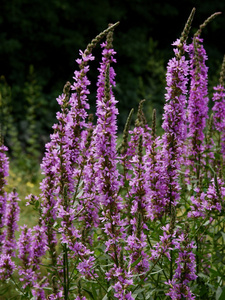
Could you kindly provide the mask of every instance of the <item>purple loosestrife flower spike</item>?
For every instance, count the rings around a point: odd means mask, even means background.
[[[2,251],[2,247],[4,243],[5,237],[5,233],[4,228],[6,221],[6,209],[7,197],[7,193],[5,192],[6,178],[8,176],[9,164],[8,159],[6,155],[7,147],[6,147],[2,144],[0,144],[0,254]]]
[[[167,86],[166,88],[167,92],[165,95],[166,103],[164,107],[163,122],[162,127],[165,131],[165,132],[162,138],[163,147],[162,152],[162,160],[164,171],[162,170],[164,174],[165,194],[165,203],[168,211],[171,213],[171,208],[174,204],[176,206],[179,200],[179,192],[180,188],[178,182],[179,175],[178,171],[180,168],[182,160],[182,156],[184,149],[184,142],[186,138],[187,129],[186,122],[186,113],[185,109],[189,69],[189,62],[182,53],[188,52],[188,47],[185,42],[179,39],[172,44],[177,48],[174,49],[175,57],[169,61],[167,68],[167,76],[166,74]]]
[[[147,212],[147,217],[153,220],[158,218],[162,216],[165,210],[166,205],[165,198],[165,193],[166,187],[164,179],[162,175],[163,173],[163,167],[160,150],[162,149],[162,140],[160,137],[156,137],[156,112],[157,111],[153,110],[152,125],[151,142],[146,149],[146,160],[145,167],[147,175],[146,182],[148,186],[148,204],[146,208]]]
[[[196,279],[197,278],[196,271],[196,262],[195,255],[192,250],[196,247],[193,242],[189,242],[188,233],[181,233],[178,238],[176,238],[172,241],[174,248],[178,250],[178,257],[175,262],[176,262],[177,267],[172,279],[165,283],[170,286],[169,292],[165,294],[169,296],[174,300],[183,299],[195,299],[195,297],[191,291],[188,283]]]
[[[45,232],[45,229],[41,226],[38,225],[33,228],[32,244],[33,252],[33,269],[40,269],[41,258],[45,255],[48,247],[47,246],[47,236]]]
[[[198,166],[200,165],[201,161],[202,152],[204,151],[205,147],[203,142],[205,137],[204,133],[204,129],[206,125],[206,120],[208,117],[208,101],[209,101],[207,88],[208,84],[208,68],[205,63],[207,59],[207,56],[202,44],[203,40],[198,36],[194,36],[192,44],[189,47],[189,51],[191,68],[190,75],[191,73],[190,93],[188,107],[188,113],[189,131],[188,136],[190,140],[189,159],[192,166],[198,168],[196,169],[198,180],[200,177],[200,171]],[[197,166],[194,165],[197,163]]]
[[[100,73],[97,85],[98,86],[97,93],[97,124],[93,134],[93,143],[95,146],[95,157],[96,187],[99,196],[97,196],[103,208],[103,216],[105,231],[111,238],[109,239],[116,250],[116,241],[118,238],[115,232],[116,224],[120,225],[120,216],[119,212],[121,208],[120,200],[117,195],[119,190],[118,171],[116,167],[116,132],[117,128],[116,121],[116,116],[119,112],[115,106],[117,102],[112,92],[112,87],[115,83],[114,81],[115,73],[112,67],[108,67],[110,63],[116,61],[113,57],[115,51],[107,46],[107,42],[102,44],[103,50],[103,57],[101,65],[99,69]],[[118,265],[118,261],[116,257],[118,251],[113,251],[112,255],[117,263]],[[108,239],[109,244],[107,248],[111,245]]]
[[[42,211],[43,225],[46,229],[48,240],[48,244],[53,266],[57,265],[56,247],[57,243],[56,234],[53,228],[54,223],[57,217],[61,217],[65,220],[66,216],[61,214],[62,211],[69,212],[70,206],[73,202],[76,184],[74,170],[75,162],[78,158],[80,149],[79,150],[81,130],[84,125],[84,120],[86,116],[86,110],[88,106],[86,103],[88,91],[86,86],[90,84],[85,75],[89,69],[86,62],[95,58],[90,54],[86,55],[81,52],[82,56],[82,59],[77,60],[81,70],[75,72],[75,82],[74,87],[77,93],[70,95],[71,85],[69,82],[65,85],[63,94],[57,99],[59,104],[61,107],[61,112],[57,113],[58,124],[53,125],[54,133],[51,137],[51,142],[46,147],[46,155],[43,160],[42,167],[46,176],[42,183],[42,197],[44,201],[42,205]],[[58,289],[55,275],[52,276],[53,292],[57,295]],[[76,110],[76,106],[78,106],[78,110]]]
[[[212,100],[214,101],[214,105],[212,109],[214,113],[214,125],[219,134],[218,146],[220,154],[222,154],[222,161],[223,159],[222,165],[224,165],[225,161],[225,117],[224,119],[225,111],[225,57],[224,55],[220,76],[220,80],[219,84],[215,87],[214,88],[214,92]],[[221,165],[221,161],[217,163]],[[219,166],[217,167],[221,167],[223,166]]]
[[[122,295],[126,296],[127,275],[126,271],[119,272],[120,268],[120,262],[119,258],[122,250],[121,248],[120,241],[124,239],[124,224],[121,218],[121,211],[123,207],[121,199],[118,195],[120,185],[119,176],[117,168],[116,134],[117,128],[116,119],[118,112],[116,105],[117,102],[113,94],[112,87],[115,86],[115,70],[109,65],[113,62],[117,62],[114,57],[115,52],[112,47],[112,33],[110,32],[107,36],[107,41],[101,45],[103,49],[102,52],[102,61],[100,64],[97,86],[97,124],[94,130],[93,135],[94,158],[96,162],[94,166],[96,177],[95,184],[97,192],[96,198],[99,202],[102,208],[102,215],[100,219],[103,225],[103,229],[107,237],[105,252],[110,255],[114,263],[114,267],[109,270],[106,274],[108,280],[113,279],[115,292],[114,296],[121,300]],[[122,288],[119,290],[116,289],[118,283]]]
[[[13,273],[13,272],[16,268],[16,266],[12,259],[11,255],[7,254],[1,254],[0,257],[0,279],[1,281],[5,281],[10,278],[10,277]]]
[[[32,268],[33,257],[33,253],[34,249],[32,247],[32,230],[25,225],[21,228],[21,233],[19,238],[18,245],[19,252],[18,256],[21,260],[21,264],[18,268],[18,272],[20,276],[20,281],[23,282],[23,288],[24,290],[27,286],[32,287],[33,284],[34,272]]]
[[[91,278],[93,279],[95,275],[93,271],[94,259],[95,258],[90,255],[94,253],[88,249],[82,242],[81,238],[82,236],[79,230],[75,226],[73,221],[76,218],[75,209],[71,208],[67,208],[65,211],[62,205],[59,209],[59,218],[62,218],[61,225],[59,231],[61,234],[61,239],[60,239],[62,244],[66,245],[70,251],[70,256],[72,259],[76,259],[79,257],[81,261],[78,263],[77,268],[80,273],[85,277],[90,279]]]
[[[167,67],[167,73],[166,78],[167,84],[166,88],[167,92],[165,95],[166,103],[164,107],[163,122],[162,127],[165,132],[162,138],[163,147],[161,153],[162,168],[161,171],[163,175],[162,178],[165,188],[165,199],[164,201],[166,210],[168,211],[172,217],[173,206],[176,206],[179,201],[180,195],[179,196],[180,187],[178,183],[179,175],[178,171],[179,171],[183,160],[182,156],[184,151],[184,143],[187,134],[186,113],[185,109],[186,107],[186,96],[188,91],[187,89],[189,70],[189,63],[185,56],[185,52],[189,51],[188,47],[186,44],[186,40],[188,36],[195,11],[195,9],[193,9],[181,35],[181,38],[171,44],[177,48],[174,49],[175,57],[170,60]]]
[[[130,190],[126,196],[131,204],[128,208],[131,208],[128,212],[130,229],[125,248],[129,254],[129,268],[132,273],[140,274],[147,271],[149,268],[149,263],[148,261],[149,257],[145,250],[147,244],[146,242],[147,238],[143,231],[144,229],[148,229],[147,222],[147,210],[149,205],[148,196],[149,192],[148,175],[146,171],[146,163],[147,155],[144,155],[143,149],[149,148],[151,144],[151,140],[150,129],[146,123],[142,108],[144,100],[142,100],[139,105],[138,112],[138,116],[136,121],[134,130],[130,132],[131,138],[127,152],[128,157],[131,157],[130,162],[130,169],[133,175],[129,180]],[[142,259],[132,269],[131,265],[140,258]]]
[[[195,190],[195,191],[197,195],[195,196],[191,196],[191,210],[188,214],[188,217],[194,217],[198,218],[201,217],[205,218],[210,211],[210,214],[217,211],[221,213],[223,201],[221,200],[224,198],[225,194],[224,182],[219,178],[218,179],[216,175],[215,178],[212,179],[206,192],[201,192],[198,186]]]
[[[32,242],[31,240],[32,244],[31,246],[33,250],[32,269],[34,271],[33,284],[32,288],[31,288],[33,297],[37,297],[35,299],[41,300],[45,300],[45,294],[44,289],[48,284],[47,279],[43,276],[39,270],[40,270],[40,265],[42,261],[42,257],[46,254],[47,248],[47,235],[46,235],[44,227],[36,225],[33,229]]]
[[[2,251],[8,255],[15,256],[16,245],[17,243],[16,242],[15,233],[18,228],[17,222],[19,221],[19,217],[20,209],[18,203],[20,200],[17,193],[15,189],[14,188],[13,192],[8,195],[8,201],[6,209],[6,236],[5,243],[3,247],[5,249]]]
[[[82,141],[87,136],[87,132],[84,131],[83,136],[80,137],[82,129],[90,127],[86,124],[87,112],[90,106],[87,101],[88,100],[87,95],[90,93],[87,87],[90,83],[86,75],[89,70],[89,66],[88,65],[89,61],[95,60],[91,53],[93,49],[99,41],[119,24],[119,22],[113,24],[93,39],[87,47],[84,52],[80,51],[81,59],[77,59],[76,62],[78,63],[80,71],[74,71],[74,79],[75,81],[71,87],[72,91],[69,103],[70,105],[70,110],[69,114],[72,122],[70,131],[70,135],[68,137],[71,141],[71,150],[72,148],[71,161],[72,165],[77,166],[74,176],[80,178],[79,167],[79,160],[82,159],[79,155],[80,151],[84,150],[83,147],[85,146],[86,140]]]
[[[43,172],[46,176],[41,185],[43,202],[42,205],[42,213],[43,225],[46,229],[48,240],[48,245],[52,261],[52,265],[56,268],[57,262],[56,248],[57,242],[56,235],[53,226],[57,218],[63,218],[62,224],[68,223],[67,216],[71,211],[75,212],[70,206],[74,204],[75,199],[77,195],[77,187],[81,178],[81,173],[83,169],[82,165],[84,161],[83,156],[89,131],[84,129],[91,127],[86,122],[87,113],[86,111],[89,107],[87,96],[90,93],[87,87],[90,83],[86,75],[89,70],[88,62],[94,59],[91,53],[92,50],[103,36],[104,36],[118,24],[114,24],[95,38],[88,46],[84,52],[80,51],[81,59],[76,60],[80,70],[74,72],[74,85],[69,83],[65,85],[63,94],[57,99],[62,111],[57,113],[58,124],[53,125],[54,132],[51,136],[51,141],[46,146],[46,154],[43,160],[42,166]],[[63,225],[61,229],[62,236],[61,241],[67,239],[66,234],[75,231],[73,224],[65,233],[66,226]],[[53,280],[53,294],[57,294],[58,290],[55,278],[56,274],[52,276]]]
[[[208,58],[205,50],[203,46],[203,40],[200,35],[204,27],[216,16],[221,13],[216,13],[211,16],[201,25],[199,29],[195,34],[192,42],[189,47],[190,65],[190,76],[191,74],[190,90],[188,106],[188,117],[189,129],[188,138],[190,139],[189,156],[189,163],[194,171],[196,172],[197,179],[200,181],[201,177],[200,170],[200,165],[204,163],[202,160],[202,154],[207,147],[204,143],[205,136],[204,131],[206,125],[206,121],[208,117],[208,100],[209,102],[208,93],[208,68],[206,65],[206,61]]]
[[[175,233],[171,229],[171,225],[169,224],[166,225],[161,228],[163,230],[162,234],[160,237],[160,242],[156,243],[152,249],[151,250],[151,255],[150,260],[155,261],[156,261],[163,255],[165,255],[170,261],[171,259],[170,250],[172,250],[171,243],[173,237],[174,239]]]
[[[87,140],[85,148],[86,148],[85,152],[83,155],[83,161],[82,165],[83,169],[83,174],[82,181],[83,179],[82,193],[77,206],[77,213],[79,220],[83,223],[82,236],[82,241],[88,245],[92,245],[93,228],[97,228],[99,224],[99,217],[98,213],[100,208],[99,203],[96,198],[95,183],[95,178],[96,174],[95,169],[95,160],[94,155],[95,157],[93,142],[93,134],[94,126],[90,126],[88,133]]]
[[[42,226],[45,228],[48,240],[48,245],[53,266],[57,266],[57,258],[56,249],[57,241],[55,232],[53,226],[57,218],[58,208],[59,205],[65,205],[64,197],[64,188],[68,186],[68,196],[71,195],[73,188],[73,182],[70,155],[71,152],[69,148],[71,143],[68,139],[67,129],[67,125],[70,124],[70,118],[68,114],[68,103],[69,99],[70,83],[67,83],[64,88],[64,93],[57,99],[59,104],[61,107],[61,112],[57,113],[58,124],[53,125],[54,132],[51,136],[51,141],[46,146],[46,150],[41,167],[45,176],[41,184],[42,195],[41,193],[42,201],[41,205],[42,209]],[[56,275],[53,275],[53,289],[54,293],[57,293]]]
[[[18,243],[18,248],[19,252],[18,257],[22,261],[18,268],[18,272],[20,277],[19,280],[23,283],[22,290],[30,290],[33,295],[37,296],[37,299],[45,299],[45,294],[43,288],[47,286],[47,282],[46,278],[41,275],[40,268],[41,258],[45,253],[47,249],[47,237],[44,231],[45,229],[39,226],[35,226],[33,230],[24,225],[21,229],[21,232]]]
[[[101,33],[94,39],[92,41],[84,52],[80,51],[82,58],[77,60],[81,71],[75,71],[75,82],[71,87],[71,83],[67,83],[64,88],[64,93],[57,99],[62,111],[57,113],[57,118],[59,122],[52,127],[55,131],[53,135],[51,135],[51,142],[46,145],[46,154],[43,160],[42,166],[43,172],[46,176],[42,183],[42,195],[45,200],[43,207],[43,212],[48,222],[51,219],[55,220],[57,213],[57,205],[61,202],[57,197],[57,195],[63,194],[65,183],[67,186],[69,191],[73,190],[72,172],[71,168],[78,157],[77,150],[77,145],[73,145],[79,140],[80,130],[85,124],[84,121],[87,115],[85,110],[89,108],[89,106],[86,102],[88,92],[87,87],[90,83],[87,78],[86,75],[89,69],[87,63],[95,58],[90,54],[92,50],[103,36],[119,24],[117,23]],[[70,89],[77,91],[70,96]],[[52,197],[54,193],[56,197]]]

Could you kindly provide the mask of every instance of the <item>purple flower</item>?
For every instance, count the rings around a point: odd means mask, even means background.
[[[18,257],[20,258],[21,262],[21,266],[18,267],[18,272],[20,276],[20,281],[25,283],[23,285],[24,290],[27,286],[32,286],[34,280],[35,274],[35,273],[32,268],[32,266],[34,250],[32,247],[32,230],[25,225],[21,228],[21,233],[19,238],[18,245],[19,252]]]
[[[221,212],[222,208],[223,200],[225,196],[225,189],[224,184],[220,178],[216,178],[212,179],[210,184],[206,192],[201,192],[199,188],[195,188],[196,196],[191,196],[191,210],[188,214],[188,217],[201,217],[205,218],[208,212],[211,211],[211,212],[216,211]]]
[[[8,150],[4,145],[0,145],[0,252],[2,251],[2,247],[4,243],[5,237],[5,232],[3,228],[4,228],[6,221],[6,211],[7,195],[4,189],[4,188],[6,184],[6,177],[8,176],[9,164],[8,159],[5,152]]]
[[[160,242],[157,242],[153,247],[151,250],[151,255],[150,260],[156,261],[158,259],[163,255],[165,255],[171,261],[170,250],[172,250],[171,243],[172,238],[175,236],[175,232],[174,231],[172,235],[170,232],[170,224],[166,224],[168,225],[162,227],[163,232],[161,236],[160,237]]]
[[[195,297],[192,293],[189,286],[188,287],[189,282],[194,280],[197,278],[196,271],[196,262],[195,255],[192,250],[197,247],[194,244],[194,242],[190,242],[187,233],[178,233],[179,237],[172,239],[173,248],[178,250],[178,257],[175,262],[177,266],[172,279],[165,283],[170,286],[169,292],[165,294],[169,296],[173,299],[195,299]]]
[[[74,299],[77,300],[86,300],[88,299],[84,296],[78,296]]]
[[[198,179],[200,178],[200,165],[204,163],[202,160],[202,153],[204,152],[205,148],[204,140],[205,136],[204,131],[206,125],[206,121],[208,117],[208,101],[209,101],[207,88],[208,84],[208,68],[206,64],[207,57],[206,52],[202,44],[203,40],[198,36],[194,36],[193,40],[189,47],[190,63],[190,73],[191,77],[190,88],[190,92],[188,106],[187,110],[188,114],[188,118],[189,128],[188,137],[190,141],[188,149],[189,163],[196,172]]]
[[[63,300],[64,299],[63,294],[62,290],[61,292],[60,290],[59,292],[55,294],[51,294],[48,296],[48,300]]]
[[[33,252],[33,260],[32,265],[33,263],[33,269],[40,269],[41,258],[44,256],[48,248],[47,245],[47,236],[45,232],[45,228],[38,225],[33,228],[32,244]]]
[[[20,209],[18,203],[20,200],[16,191],[14,190],[13,192],[8,195],[8,201],[6,209],[6,234],[5,243],[3,247],[4,254],[5,253],[14,256],[15,256],[16,245],[17,243],[16,242],[15,233],[18,228],[17,222],[19,221],[19,215]]]
[[[225,88],[224,86],[220,84],[213,88],[215,92],[214,92],[212,100],[214,101],[214,105],[212,109],[214,112],[214,123],[216,130],[217,130],[222,133],[225,127],[225,122],[224,118],[225,110]]]
[[[215,87],[214,88],[214,92],[212,100],[214,101],[214,105],[212,109],[214,113],[214,117],[213,115],[215,129],[219,132],[219,139],[218,144],[219,150],[222,155],[224,162],[225,158],[225,121],[224,117],[225,113],[225,97],[224,76],[224,69],[222,66],[221,77],[221,83]],[[225,59],[224,57],[223,66],[225,63]]]
[[[93,270],[92,270],[94,266],[95,260],[95,258],[91,256],[87,259],[84,259],[78,264],[77,269],[80,273],[82,275],[86,277],[84,278],[93,278],[93,276],[94,274],[94,277],[98,277],[98,275],[93,273]]]
[[[10,277],[13,273],[13,272],[16,268],[16,266],[14,262],[12,261],[11,256],[12,255],[6,254],[1,254],[0,257],[0,280],[4,281],[10,278]]]
[[[164,129],[166,134],[164,138],[167,140],[169,139],[173,142],[172,147],[179,147],[181,143],[185,140],[187,131],[186,124],[186,115],[185,113],[187,89],[189,70],[189,63],[184,56],[180,56],[175,50],[178,50],[175,48],[174,50],[176,55],[176,56],[169,61],[167,68],[167,72],[166,76],[167,86],[166,88],[167,92],[165,95],[166,103],[164,107],[163,122],[162,128]],[[188,48],[184,42],[183,47],[184,51],[188,52]],[[174,43],[175,47],[178,43]]]
[[[179,40],[173,44],[180,48],[174,50],[175,54],[175,57],[169,61],[167,68],[167,73],[166,77],[167,83],[165,98],[166,98],[166,103],[164,107],[163,121],[162,128],[166,131],[162,137],[162,141],[163,147],[161,153],[162,168],[161,171],[163,175],[161,181],[162,183],[164,180],[165,192],[165,200],[164,200],[167,210],[171,210],[172,205],[176,206],[179,201],[180,195],[179,196],[180,187],[178,183],[179,174],[178,172],[183,161],[184,143],[187,134],[186,113],[185,109],[186,107],[186,99],[189,70],[189,64],[184,55],[181,55],[181,51],[188,51],[188,48],[185,43],[180,45]]]
[[[47,278],[41,274],[40,270],[39,272],[41,262],[41,258],[45,253],[47,249],[47,238],[43,227],[37,226],[34,227],[33,230],[24,225],[21,229],[21,233],[19,239],[18,246],[19,252],[18,256],[22,262],[18,268],[18,272],[20,276],[20,281],[23,282],[23,289],[26,289],[28,286],[31,290],[32,294],[40,300],[45,299],[44,287],[48,286]]]
[[[127,288],[132,285],[133,285],[133,281],[131,273],[126,271],[120,267],[119,268],[114,265],[106,274],[106,278],[109,280],[113,280],[115,281],[115,285],[114,283],[113,287],[115,291],[114,295],[117,299],[126,300],[124,299],[129,299],[133,300],[133,298],[131,295],[132,293],[127,291]]]
[[[104,229],[109,238],[108,242],[113,244],[116,250],[116,242],[118,234],[116,226],[120,227],[121,225],[120,215],[121,205],[121,200],[118,196],[119,185],[118,174],[116,163],[117,156],[116,149],[116,132],[117,128],[116,121],[116,117],[118,113],[116,106],[117,101],[116,101],[112,91],[112,87],[115,83],[114,81],[115,73],[112,67],[109,67],[109,64],[114,61],[113,55],[115,54],[115,51],[107,46],[107,42],[102,44],[103,52],[102,50],[103,56],[102,61],[100,65],[97,86],[98,86],[97,93],[97,124],[94,130],[93,135],[94,158],[96,162],[94,165],[94,170],[96,175],[95,179],[95,183],[97,194],[96,198],[103,207],[103,215],[100,219],[104,222]],[[114,250],[112,256],[116,253]]]
[[[147,192],[148,204],[146,207],[147,217],[151,219],[152,221],[158,219],[162,216],[165,211],[166,205],[166,194],[165,192],[167,188],[166,183],[163,176],[164,172],[164,164],[162,160],[161,152],[162,146],[162,138],[156,138],[152,137],[152,142],[146,149],[146,153],[145,166],[146,176],[145,185],[147,185],[146,190]]]

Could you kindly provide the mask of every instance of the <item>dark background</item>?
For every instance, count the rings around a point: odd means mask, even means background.
[[[159,117],[161,113],[164,101],[165,73],[167,62],[173,55],[171,43],[178,38],[193,7],[197,7],[190,36],[197,30],[200,24],[214,12],[221,11],[222,15],[216,17],[204,30],[202,35],[209,58],[208,65],[210,70],[209,75],[209,88],[211,93],[213,85],[217,83],[220,67],[225,51],[225,1],[217,0],[198,0],[161,1],[153,0],[54,0],[0,0],[0,67],[1,86],[10,88],[10,112],[18,129],[20,140],[25,142],[29,135],[26,131],[29,125],[30,104],[35,107],[32,121],[36,121],[36,128],[40,145],[46,141],[55,118],[55,112],[59,109],[55,99],[62,91],[63,86],[67,80],[72,81],[73,72],[77,67],[75,60],[78,56],[79,49],[84,50],[87,44],[110,23],[120,21],[120,25],[115,29],[114,38],[114,47],[117,52],[115,69],[117,74],[117,86],[115,90],[116,96],[119,101],[118,107],[120,112],[119,123],[119,130],[121,131],[129,111],[132,107],[136,109],[140,100],[144,98],[147,100],[145,105],[147,117],[151,114],[153,107],[157,108]],[[98,62],[94,62],[89,77],[92,81],[90,101],[94,112],[95,94],[95,87],[97,75],[95,70],[98,66]],[[98,61],[100,57],[100,48],[99,45],[93,53]],[[32,86],[36,86],[32,92]]]

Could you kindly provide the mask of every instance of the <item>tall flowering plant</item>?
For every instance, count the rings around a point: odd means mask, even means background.
[[[214,101],[213,112],[214,125],[217,132],[218,146],[218,150],[217,155],[220,156],[216,159],[215,164],[215,169],[221,173],[223,172],[225,163],[224,164],[225,158],[225,136],[224,132],[225,126],[224,115],[225,111],[224,110],[225,104],[224,106],[225,100],[225,86],[224,82],[225,70],[225,57],[224,57],[221,70],[219,83],[218,85],[214,87],[214,92],[212,100]]]
[[[219,254],[225,252],[224,237],[224,199],[225,195],[224,172],[224,122],[222,114],[224,110],[224,61],[219,85],[215,88],[213,113],[207,126],[209,110],[208,106],[209,98],[207,87],[208,78],[206,62],[207,57],[200,34],[203,29],[216,14],[205,21],[188,45],[188,37],[195,9],[193,9],[180,38],[173,43],[174,56],[168,63],[166,77],[166,93],[161,136],[157,136],[155,109],[153,113],[151,129],[144,112],[144,99],[140,102],[134,124],[132,118],[134,108],[130,113],[124,130],[121,145],[117,145],[119,136],[117,125],[118,110],[114,89],[116,85],[114,65],[116,52],[113,47],[113,32],[118,23],[110,25],[91,42],[84,51],[80,51],[80,58],[76,60],[78,67],[74,74],[74,83],[67,82],[62,93],[57,99],[60,109],[56,116],[57,122],[54,126],[41,166],[43,175],[40,195],[28,195],[27,203],[34,206],[38,213],[38,224],[31,229],[26,225],[19,228],[17,224],[19,217],[19,199],[16,189],[7,193],[5,188],[8,171],[8,160],[5,146],[0,143],[0,276],[2,292],[13,284],[15,288],[15,295],[18,299],[53,300],[146,299],[223,299],[224,271],[223,257]],[[89,111],[89,87],[91,83],[88,78],[91,62],[95,58],[91,52],[104,36],[101,46],[102,52],[96,90],[96,123]]]

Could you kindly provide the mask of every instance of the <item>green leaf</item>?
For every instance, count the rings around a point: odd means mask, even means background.
[[[141,261],[142,257],[139,257],[136,261],[131,264],[131,268],[133,268],[135,266]]]
[[[151,275],[153,275],[161,272],[162,271],[164,270],[162,269],[160,269],[156,271],[151,273]]]
[[[98,299],[96,290],[95,285],[96,284],[92,284],[92,291],[95,299]]]
[[[92,292],[86,289],[87,288],[82,288],[85,292],[89,294],[92,299],[95,299],[93,296]]]
[[[111,291],[112,287],[113,286],[110,286],[107,291],[107,295],[106,293],[102,300],[108,300],[108,293]]]
[[[0,295],[4,295],[8,290],[8,287],[7,287],[3,289],[2,289],[0,293]]]
[[[219,299],[223,291],[221,287],[220,286],[217,288],[216,295],[216,300],[220,300]]]
[[[39,201],[37,199],[35,203],[35,208],[38,209],[40,205]]]
[[[225,243],[225,233],[221,231],[221,234],[223,238],[223,239]]]
[[[220,288],[222,291],[220,294],[219,298],[216,298],[216,300],[224,300],[225,298],[225,289],[223,286],[223,289]],[[217,288],[217,290],[218,290],[218,289]]]
[[[198,277],[206,279],[210,278],[208,276],[202,273],[198,273]]]
[[[139,288],[141,289],[138,289],[132,294],[136,295],[137,293],[137,295],[141,293],[147,289],[143,288]]]
[[[215,270],[211,268],[208,269],[209,271],[210,272],[215,276],[218,276],[218,271]]]

